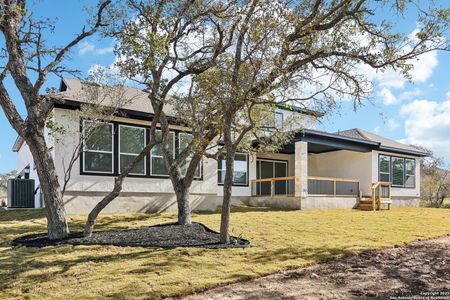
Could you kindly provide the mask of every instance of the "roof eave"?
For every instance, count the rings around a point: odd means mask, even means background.
[[[22,146],[24,142],[24,139],[22,137],[18,136],[17,137],[12,148],[13,153],[14,152],[18,152]]]
[[[401,154],[405,154],[414,156],[425,157],[429,156],[429,154],[425,152],[412,150],[404,149],[393,147],[381,145],[377,149],[381,151],[392,152]]]

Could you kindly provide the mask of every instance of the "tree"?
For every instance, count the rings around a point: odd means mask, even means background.
[[[423,201],[428,205],[432,207],[441,207],[445,199],[450,196],[450,166],[445,164],[443,159],[434,155],[432,151],[423,147],[417,147],[423,151],[427,152],[429,156],[421,160],[420,168],[421,176],[421,196]]]
[[[377,2],[399,13],[403,13],[412,1],[397,1],[390,6],[386,0],[382,2],[361,0],[325,1],[318,0],[297,2],[283,1],[269,4],[259,0],[239,2],[239,13],[233,45],[218,59],[218,64],[200,76],[207,77],[199,88],[206,89],[208,94],[219,97],[226,164],[226,170],[221,225],[221,243],[229,243],[229,229],[234,156],[242,140],[256,125],[252,122],[236,131],[233,126],[240,121],[239,112],[251,117],[252,110],[259,105],[274,103],[274,93],[296,90],[299,95],[295,101],[313,104],[321,101],[324,107],[336,106],[336,98],[344,98],[353,100],[356,107],[371,93],[371,86],[364,74],[359,71],[362,64],[381,71],[391,68],[398,70],[407,77],[411,68],[411,60],[427,52],[440,49],[450,49],[444,37],[448,28],[449,10],[442,9],[418,10],[420,27],[413,38],[403,34],[392,32],[391,26],[386,20],[376,23],[370,16],[375,15]]]
[[[29,147],[35,162],[46,204],[48,237],[52,239],[58,239],[66,237],[69,233],[60,185],[58,180],[52,155],[46,141],[45,127],[52,107],[50,99],[41,95],[41,91],[46,82],[48,76],[52,74],[59,76],[64,73],[75,73],[75,70],[68,69],[62,63],[72,48],[85,38],[93,35],[102,27],[106,25],[104,21],[104,16],[111,0],[99,1],[91,26],[82,28],[82,32],[64,46],[58,47],[49,45],[46,40],[51,35],[54,25],[47,20],[36,19],[27,9],[25,1],[17,1],[5,0],[0,2],[0,28],[3,39],[2,59],[4,63],[0,76],[0,104],[9,122],[19,136],[23,138]],[[4,79],[10,75],[15,86],[19,91],[27,111],[26,119],[22,118],[11,98],[9,92],[4,84]]]
[[[118,74],[111,68],[99,68],[90,72],[89,76],[85,80],[81,81],[81,91],[74,94],[70,93],[68,97],[83,100],[78,111],[71,112],[69,117],[74,124],[78,123],[83,119],[83,129],[80,134],[79,128],[72,129],[52,120],[48,120],[46,126],[49,132],[49,138],[51,138],[54,144],[65,143],[69,145],[73,145],[72,150],[66,157],[62,157],[61,164],[63,168],[63,178],[61,192],[63,196],[70,181],[73,166],[83,152],[83,146],[88,142],[93,149],[97,143],[101,142],[101,135],[106,123],[109,122],[121,113],[119,109],[134,101],[139,101],[139,97],[140,93],[127,93],[126,80]],[[138,156],[120,171],[120,175],[114,179],[114,185],[112,190],[97,203],[88,215],[84,231],[84,236],[91,236],[98,214],[111,202],[119,196],[124,181],[131,171],[134,169],[159,141],[154,139],[157,122],[159,118],[157,112],[150,127],[151,139]],[[67,95],[54,91],[49,91],[48,96],[53,98],[57,102],[64,102]]]
[[[123,74],[137,82],[149,92],[149,100],[154,109],[161,108],[159,118],[161,134],[161,142],[158,146],[163,153],[170,178],[176,195],[178,208],[178,223],[183,225],[191,223],[189,195],[189,189],[202,156],[200,149],[204,149],[217,134],[214,130],[203,136],[202,142],[190,142],[178,157],[174,158],[168,147],[169,120],[163,107],[167,105],[176,94],[183,94],[183,88],[194,76],[202,73],[215,65],[217,57],[229,47],[233,38],[234,26],[227,16],[232,8],[231,1],[195,1],[191,0],[177,1],[166,0],[145,2],[128,0],[125,10],[133,17],[119,25],[118,29],[112,31],[113,36],[118,39],[118,45],[116,51],[118,58],[117,65]],[[192,133],[194,137],[204,134],[194,130]]]

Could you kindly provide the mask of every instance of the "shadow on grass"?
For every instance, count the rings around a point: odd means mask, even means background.
[[[154,274],[155,272],[165,274],[176,274],[177,270],[196,268],[199,263],[198,259],[203,253],[217,250],[194,249],[190,248],[172,250],[157,248],[134,248],[128,253],[121,253],[101,254],[102,247],[95,246],[88,248],[77,249],[71,246],[58,246],[38,249],[32,249],[20,247],[0,251],[0,290],[5,289],[20,280],[24,280],[29,283],[38,284],[49,280],[55,276],[67,274],[71,269],[84,263],[97,264],[126,264],[130,261],[139,261],[143,263],[135,267],[129,266],[128,274]],[[341,257],[353,253],[343,248],[329,248],[325,247],[315,248],[307,248],[286,247],[272,250],[266,250],[255,253],[250,253],[244,257],[239,258],[241,266],[249,266],[268,263],[275,264],[286,262],[291,260],[318,261]],[[249,273],[236,271],[224,273],[224,280],[235,281],[247,279],[257,276],[257,274],[250,275]],[[202,268],[213,269],[223,265],[221,261],[204,259],[201,263]],[[41,271],[36,275],[36,270]],[[90,252],[84,255],[83,252]]]
[[[0,222],[17,221],[23,221],[35,219],[44,218],[46,217],[46,210],[44,209],[18,209],[8,210],[0,209]]]
[[[238,213],[259,212],[273,212],[294,211],[297,209],[290,209],[286,208],[286,209],[281,208],[265,207],[248,206],[242,205],[232,205],[231,208],[231,213]],[[196,212],[196,214],[201,215],[205,215],[220,214],[222,210],[222,206],[218,206],[216,211],[206,211]]]

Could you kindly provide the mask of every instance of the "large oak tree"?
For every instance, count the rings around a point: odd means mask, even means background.
[[[74,46],[84,39],[94,34],[102,27],[106,25],[104,15],[111,1],[107,0],[99,1],[94,15],[87,25],[81,28],[79,33],[64,46],[53,46],[53,41],[49,42],[54,26],[53,22],[47,19],[36,18],[27,8],[27,2],[23,0],[2,0],[0,4],[0,28],[2,40],[2,69],[0,75],[0,104],[9,122],[19,136],[25,140],[32,154],[36,167],[44,197],[47,214],[48,238],[53,239],[65,238],[69,233],[63,201],[61,189],[50,148],[46,140],[46,125],[52,106],[50,97],[42,96],[42,91],[48,76],[52,74],[59,76],[64,73],[76,71],[66,67],[62,63]],[[4,82],[7,77],[12,78],[12,82],[19,92],[26,109],[26,118],[22,117],[19,113],[16,105],[11,96]]]

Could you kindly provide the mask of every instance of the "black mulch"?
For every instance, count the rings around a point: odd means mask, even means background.
[[[149,247],[160,247],[165,248],[188,247],[215,248],[244,248],[250,246],[250,241],[232,236],[230,244],[220,244],[219,239],[220,234],[199,223],[193,223],[189,225],[178,225],[175,223],[166,223],[148,227],[133,229],[106,231],[94,231],[91,237],[87,238],[83,237],[81,232],[70,233],[69,237],[61,240],[49,240],[45,233],[22,236],[12,241],[12,246],[41,247],[70,244],[68,245],[103,245],[126,246]]]

